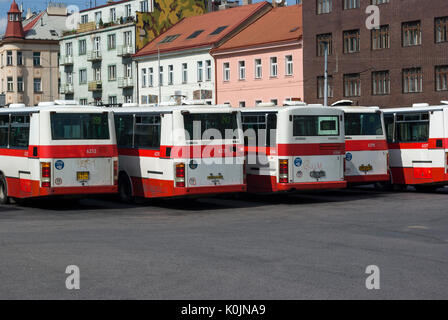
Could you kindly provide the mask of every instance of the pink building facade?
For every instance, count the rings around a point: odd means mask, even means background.
[[[293,43],[264,45],[252,48],[221,51],[213,53],[216,65],[216,103],[221,104],[228,103],[233,107],[250,107],[262,103],[272,102],[281,106],[285,100],[303,100],[304,93],[303,86],[303,55],[302,40]]]

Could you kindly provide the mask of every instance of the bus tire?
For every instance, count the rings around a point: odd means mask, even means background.
[[[2,175],[0,175],[0,204],[4,205],[9,203],[8,191],[7,184],[5,177]]]
[[[134,198],[132,194],[132,188],[129,177],[124,173],[119,174],[118,187],[119,197],[122,202],[128,203],[132,203],[134,200]]]

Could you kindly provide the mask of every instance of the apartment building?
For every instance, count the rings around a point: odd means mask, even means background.
[[[153,0],[125,0],[114,2],[109,2],[103,5],[80,11],[80,20],[76,30],[67,31],[60,40],[60,65],[61,83],[60,92],[64,100],[76,99],[83,105],[92,104],[109,104],[114,105],[134,101],[136,89],[136,71],[135,64],[132,60],[132,56],[135,52],[136,26],[136,12],[151,12],[153,8]]]
[[[58,89],[59,75],[58,66],[59,44],[58,39],[62,33],[67,16],[67,11],[65,5],[52,3],[44,11],[34,14],[29,11],[24,20],[21,11],[14,0],[8,12],[8,21],[6,30],[0,41],[0,89],[2,97],[2,104],[7,105],[15,103],[22,103],[28,106],[36,105],[40,102],[58,99]]]
[[[305,100],[309,103],[324,103],[324,66],[325,46],[328,50],[328,82],[329,102],[345,99],[353,100],[357,105],[378,105],[386,107],[408,106],[417,102],[425,102],[436,104],[448,98],[448,2],[444,0],[433,0],[429,1],[413,0],[311,0],[303,2],[304,36],[304,48]],[[366,7],[374,5],[379,9],[379,25],[373,29],[366,26],[366,21],[371,22],[372,12],[366,13]]]
[[[218,104],[229,104],[235,107],[255,106],[261,103],[271,102],[279,106],[286,100],[303,100],[303,80],[302,11],[302,5],[291,6],[274,8],[235,36],[217,48],[212,50],[212,54],[215,59],[217,67],[216,88],[216,99]]]
[[[134,55],[134,59],[138,65],[139,79],[139,97],[142,104],[151,103],[155,104],[172,101],[179,102],[183,100],[202,100],[210,104],[216,103],[215,86],[215,62],[209,50],[217,47],[272,9],[271,3],[265,2],[260,2],[255,4],[249,4],[205,14],[200,16],[185,18],[149,43]]]

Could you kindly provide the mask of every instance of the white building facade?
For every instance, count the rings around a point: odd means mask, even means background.
[[[210,104],[214,103],[215,95],[215,71],[214,58],[209,54],[211,47],[203,48],[189,49],[180,51],[160,53],[160,62],[158,54],[139,57],[134,58],[137,63],[139,78],[139,84],[138,93],[141,104],[152,104],[174,101],[179,102],[183,99],[188,100],[201,100],[206,103]]]
[[[114,105],[129,102],[137,102],[137,76],[136,63],[131,59],[136,50],[136,11],[153,12],[153,0],[131,0],[116,2],[85,10],[80,12],[80,22],[76,30],[64,35],[60,42],[60,75],[61,81],[60,90],[61,98],[67,100],[76,99],[83,105],[92,104],[100,105],[104,104]]]

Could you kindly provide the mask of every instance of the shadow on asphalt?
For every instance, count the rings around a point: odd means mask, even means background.
[[[294,193],[266,194],[240,194],[222,195],[199,198],[148,199],[137,199],[136,203],[128,204],[120,202],[116,197],[111,195],[80,198],[45,198],[22,201],[16,206],[12,205],[4,206],[0,206],[0,212],[5,211],[20,210],[19,207],[30,208],[45,210],[74,212],[76,211],[108,210],[141,208],[150,207],[190,212],[245,208],[257,207],[280,204],[292,205],[346,202],[382,198],[392,193],[408,193],[415,192],[412,188],[407,190],[395,191],[384,191],[378,190],[372,187],[358,187],[349,189],[328,191],[318,191]],[[444,194],[448,193],[448,189],[444,188],[433,193],[436,194]]]

